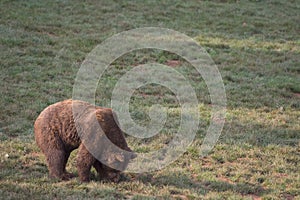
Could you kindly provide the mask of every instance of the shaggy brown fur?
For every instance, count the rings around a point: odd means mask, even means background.
[[[105,160],[107,160],[110,166],[116,165],[125,170],[130,159],[134,157],[130,154],[123,155],[123,154],[112,152],[101,142],[104,136],[96,132],[95,133],[96,128],[92,128],[100,125],[103,131],[109,140],[120,148],[129,152],[132,152],[127,145],[124,135],[118,126],[114,118],[114,114],[111,109],[98,107],[93,106],[85,102],[72,100],[66,100],[49,106],[41,112],[34,125],[35,138],[38,145],[46,157],[50,176],[64,180],[69,180],[73,175],[67,172],[65,168],[70,154],[74,149],[79,148],[77,159],[77,169],[81,181],[86,182],[90,180],[90,170],[92,166],[96,169],[101,179],[107,179],[117,182],[119,179],[120,171],[111,168],[103,164],[98,160],[95,157],[99,158],[99,154]],[[79,108],[84,108],[84,112],[80,117],[80,122],[84,126],[80,128],[85,130],[79,132],[76,128],[78,124],[75,124],[72,109],[72,105],[76,103]],[[100,124],[97,125],[93,122],[92,117]],[[85,143],[85,138],[92,138],[92,140],[88,140]],[[96,149],[94,156],[89,151],[94,152]],[[82,134],[80,138],[79,134]]]

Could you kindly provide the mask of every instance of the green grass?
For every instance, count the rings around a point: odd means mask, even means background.
[[[0,0],[0,111],[0,199],[160,199],[300,199],[300,141],[300,47],[299,0],[247,1],[220,0],[208,1],[151,0],[143,1],[40,1],[15,1]],[[87,184],[81,184],[78,179],[62,182],[48,179],[45,160],[33,140],[33,123],[40,112],[48,105],[71,97],[76,74],[87,53],[107,38],[119,32],[145,26],[153,26],[173,29],[184,33],[193,38],[206,49],[217,65],[223,78],[226,90],[228,108],[226,124],[217,145],[207,157],[199,158],[199,148],[209,125],[210,113],[210,99],[205,83],[189,63],[168,52],[156,50],[144,50],[131,52],[121,57],[112,64],[99,82],[96,94],[96,101],[98,105],[109,106],[112,89],[120,77],[134,66],[150,62],[166,64],[176,60],[174,68],[186,77],[194,88],[198,97],[201,121],[195,140],[183,156],[166,168],[156,172],[140,174],[125,174],[120,184],[93,181]],[[155,85],[148,85],[137,90],[131,100],[130,107],[132,118],[142,125],[150,122],[147,112],[152,105],[158,103],[169,108],[166,125],[160,134],[150,139],[136,139],[128,136],[129,143],[137,152],[146,152],[160,148],[169,141],[179,124],[180,107],[173,93],[163,87]],[[74,153],[67,168],[76,174]]]

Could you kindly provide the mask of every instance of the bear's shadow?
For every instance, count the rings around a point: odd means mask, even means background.
[[[154,185],[159,187],[170,186],[174,186],[175,188],[193,190],[200,194],[204,195],[210,192],[224,192],[228,191],[241,194],[242,195],[255,195],[259,196],[263,194],[267,194],[271,192],[267,189],[263,188],[262,186],[249,183],[240,183],[228,182],[224,180],[203,180],[199,181],[195,180],[186,174],[177,172],[172,174],[164,175],[156,177],[152,174],[148,174],[138,175],[136,179],[145,184],[149,184]],[[172,193],[176,193],[176,189],[173,191],[169,191]]]

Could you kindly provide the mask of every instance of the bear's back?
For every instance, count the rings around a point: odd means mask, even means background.
[[[117,117],[112,109],[95,106],[83,101],[69,99],[51,105],[43,110],[35,122],[34,129],[37,144],[41,147],[52,140],[60,140],[63,142],[65,150],[71,151],[79,146],[82,141],[85,137],[92,138],[96,145],[102,136],[100,132],[96,130],[99,124],[104,133],[113,144],[118,145],[122,149],[127,150],[128,148],[123,132],[119,129]],[[76,127],[83,131],[78,133]],[[75,117],[72,116],[75,112]],[[77,123],[74,122],[74,118]]]

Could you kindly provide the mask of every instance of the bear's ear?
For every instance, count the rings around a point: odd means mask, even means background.
[[[113,164],[117,161],[120,162],[124,162],[125,160],[125,159],[124,155],[119,153],[114,153],[116,154],[110,154],[112,155],[108,156],[107,161],[109,165],[112,164]]]
[[[123,154],[117,154],[116,156],[115,154],[115,159],[120,162],[124,162],[125,160],[125,158]]]

